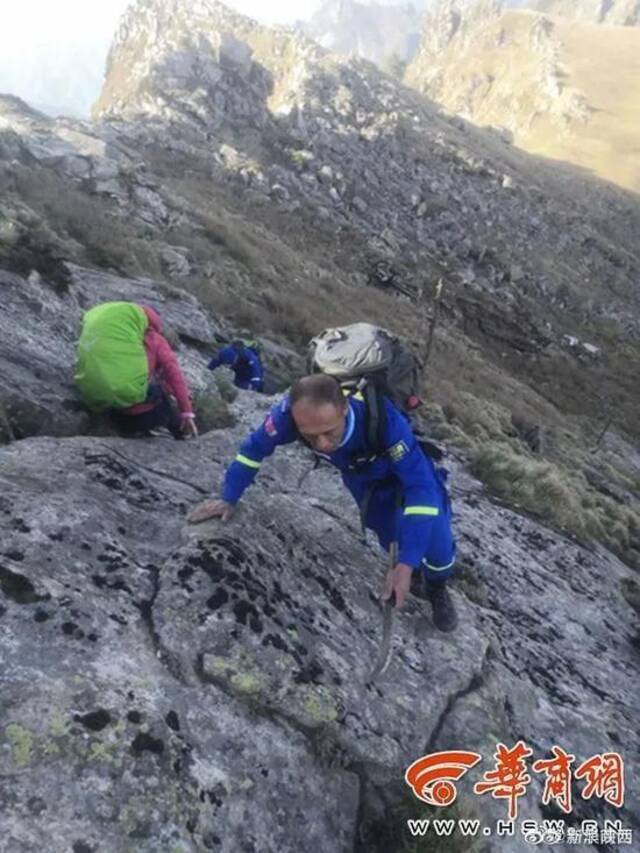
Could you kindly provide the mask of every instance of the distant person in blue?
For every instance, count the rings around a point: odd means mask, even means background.
[[[264,372],[260,357],[256,349],[241,341],[234,341],[233,343],[219,350],[208,363],[208,369],[213,370],[223,365],[229,367],[234,373],[234,383],[238,388],[262,392],[264,387]]]
[[[253,481],[264,458],[272,454],[277,446],[300,440],[341,471],[343,481],[363,513],[365,525],[376,533],[382,547],[387,551],[392,541],[398,540],[398,562],[386,574],[383,594],[385,600],[395,595],[395,607],[401,607],[412,587],[412,580],[424,576],[427,597],[432,604],[434,624],[442,631],[453,631],[457,624],[457,615],[445,583],[453,571],[456,547],[451,528],[451,506],[442,474],[422,451],[405,416],[385,397],[385,453],[373,457],[367,448],[366,407],[360,394],[345,397],[338,380],[324,374],[315,374],[296,381],[287,396],[270,411],[262,425],[244,440],[235,458],[226,471],[221,497],[207,500],[194,509],[187,519],[193,524],[216,516],[228,521],[245,490]]]

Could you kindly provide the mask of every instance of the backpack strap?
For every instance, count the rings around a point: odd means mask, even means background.
[[[377,456],[385,452],[385,441],[387,422],[387,416],[384,396],[380,389],[374,381],[367,381],[363,388],[362,392],[365,405],[365,433],[369,449]]]
[[[394,500],[396,511],[402,502],[402,490],[400,482],[394,476],[383,480],[377,481],[370,483],[359,506],[359,510],[361,529],[361,538],[362,544],[367,544],[366,521],[371,500],[377,489],[390,485],[394,485]],[[397,531],[395,535],[397,539]]]
[[[444,451],[433,442],[427,439],[418,438],[418,443],[424,455],[436,462],[440,462],[444,459],[445,455]]]

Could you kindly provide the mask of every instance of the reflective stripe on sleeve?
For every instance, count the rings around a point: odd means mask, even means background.
[[[250,459],[242,454],[238,454],[235,458],[235,461],[239,462],[251,468],[258,469],[261,467],[261,463]]]
[[[435,516],[439,515],[439,508],[432,506],[407,506],[404,511],[404,515],[416,515]]]

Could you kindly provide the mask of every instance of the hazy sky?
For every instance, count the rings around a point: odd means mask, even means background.
[[[45,44],[52,46],[57,42],[63,44],[109,41],[116,27],[119,16],[129,4],[129,0],[13,0],[9,2],[2,2],[0,34],[0,51],[4,56],[11,55],[17,57],[32,50],[33,46]],[[268,23],[285,23],[310,16],[318,4],[317,0],[230,0],[226,4],[245,14]]]

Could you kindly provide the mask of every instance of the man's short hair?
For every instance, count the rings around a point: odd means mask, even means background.
[[[336,378],[325,374],[313,374],[299,379],[293,383],[289,396],[291,407],[303,400],[315,406],[330,404],[339,409],[343,408],[345,400],[340,384]]]

